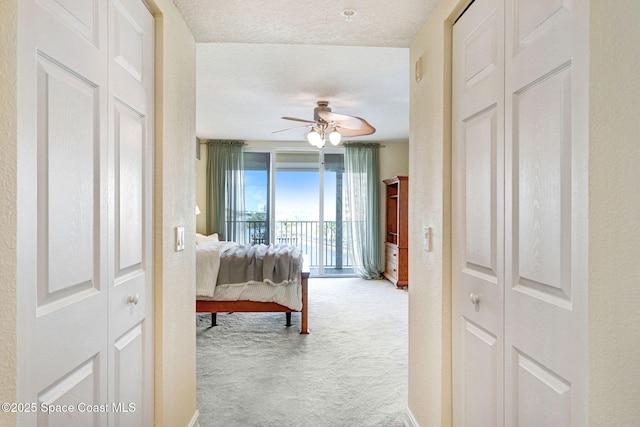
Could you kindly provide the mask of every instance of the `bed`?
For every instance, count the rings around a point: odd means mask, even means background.
[[[196,313],[211,313],[212,326],[216,325],[216,314],[220,312],[285,312],[287,326],[291,326],[291,312],[301,312],[301,334],[308,334],[308,267],[304,257],[299,249],[289,245],[242,245],[232,242],[219,241],[216,234],[210,236],[196,235]]]

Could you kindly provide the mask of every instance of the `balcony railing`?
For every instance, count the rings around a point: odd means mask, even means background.
[[[348,241],[345,222],[325,221],[320,231],[320,221],[277,221],[275,225],[274,236],[270,236],[266,221],[245,221],[246,232],[245,237],[247,243],[254,244],[266,244],[273,243],[288,244],[300,248],[309,258],[310,268],[318,268],[320,263],[320,252],[323,256],[323,268],[328,269],[351,269],[353,266],[350,259]],[[319,244],[322,236],[322,245]]]

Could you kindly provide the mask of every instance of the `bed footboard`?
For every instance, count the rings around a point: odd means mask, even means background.
[[[210,312],[212,315],[212,326],[216,325],[216,313],[221,312],[284,312],[287,316],[287,326],[290,326],[291,313],[295,311],[288,307],[276,303],[270,302],[240,301],[223,301],[201,300],[196,300],[196,312]],[[301,281],[302,291],[301,325],[300,334],[309,334],[308,323],[308,283],[309,273],[308,269],[303,269]]]

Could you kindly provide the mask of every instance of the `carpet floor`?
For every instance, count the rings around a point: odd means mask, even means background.
[[[402,427],[407,396],[407,315],[408,293],[397,289],[387,281],[350,278],[310,278],[309,283],[309,335],[299,335],[300,314],[292,314],[293,327],[285,328],[285,313],[240,313],[218,314],[218,327],[210,328],[210,314],[197,315],[197,398],[201,427],[273,427],[277,426],[306,427]]]

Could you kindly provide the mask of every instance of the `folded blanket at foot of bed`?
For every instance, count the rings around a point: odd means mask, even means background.
[[[197,299],[208,299],[228,301],[243,300],[269,302],[276,302],[298,311],[302,308],[300,288],[302,261],[302,252],[297,248],[285,245],[238,245],[231,242],[213,242],[197,246]]]
[[[291,246],[274,244],[270,245],[258,244],[260,245],[237,245],[221,253],[220,263],[217,284],[243,284],[253,282],[264,282],[277,286],[299,281],[302,258],[301,250]]]

